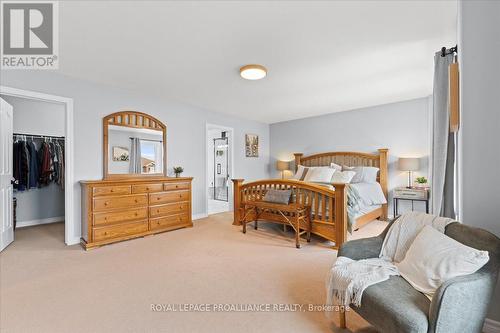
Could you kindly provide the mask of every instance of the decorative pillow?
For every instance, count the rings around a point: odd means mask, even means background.
[[[430,299],[443,282],[455,277],[471,274],[478,270],[488,262],[489,256],[487,251],[481,251],[465,245],[449,237],[430,226],[426,225],[417,236],[408,250],[404,259],[400,263],[396,264],[402,277],[406,279],[415,289],[425,293]]]
[[[365,167],[361,166],[357,167],[353,167],[343,166],[342,169],[344,171],[353,171],[357,174],[352,178],[351,183],[374,183],[378,181],[376,181],[379,168],[373,167]]]
[[[350,183],[352,179],[355,175],[356,173],[353,171],[335,171],[332,177],[331,182],[334,183]]]
[[[335,163],[331,163],[330,166],[330,168],[332,168],[339,172],[342,171],[342,166]]]
[[[292,178],[292,179],[299,180],[304,180],[304,178],[306,175],[308,168],[301,165],[298,165],[297,171]]]
[[[289,204],[292,192],[291,190],[282,190],[268,189],[262,200],[266,202],[276,203],[281,204]]]
[[[305,182],[310,182],[327,183],[331,182],[332,177],[335,172],[335,169],[328,167],[312,167],[314,168],[309,168],[306,175],[304,179]]]

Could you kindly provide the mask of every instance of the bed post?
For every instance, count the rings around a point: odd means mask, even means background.
[[[294,153],[295,159],[295,172],[297,172],[298,166],[299,165],[301,164],[301,159],[303,155],[303,153]]]
[[[244,180],[245,179],[232,179],[233,183],[233,198],[234,198],[233,202],[234,206],[233,211],[234,220],[233,221],[233,225],[240,225],[241,203],[241,186]]]
[[[339,249],[342,244],[347,241],[347,189],[346,184],[342,183],[334,183],[335,193],[334,203],[335,229],[336,235],[335,240],[335,244],[334,248]]]
[[[388,202],[389,201],[388,192],[388,188],[387,184],[388,180],[388,151],[387,147],[382,149],[378,149],[379,153],[380,171],[379,182],[381,186],[383,192]],[[388,216],[388,204],[384,204],[382,207],[382,216],[379,218],[382,220],[387,220]]]

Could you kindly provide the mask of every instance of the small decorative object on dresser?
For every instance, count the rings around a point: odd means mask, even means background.
[[[258,157],[259,155],[259,139],[258,135],[252,134],[246,134],[245,137],[245,145],[246,157]]]
[[[103,158],[104,180],[81,181],[82,193],[82,233],[81,244],[87,250],[98,246],[166,231],[192,226],[191,213],[191,177],[166,177],[166,126],[156,119],[146,114],[132,111],[125,111],[112,114],[103,119]],[[127,165],[122,167],[113,163],[114,154],[109,154],[110,149],[117,143],[126,150],[134,146],[129,164],[135,161],[139,164],[130,169]],[[152,166],[146,169],[139,163],[145,160]]]
[[[429,188],[413,188],[401,187],[394,189],[393,195],[393,207],[394,217],[398,216],[398,208],[399,200],[406,200],[411,201],[412,209],[414,211],[414,201],[421,201],[425,202],[426,213],[429,213]]]
[[[181,173],[184,171],[183,167],[177,166],[179,167],[174,167],[173,170],[176,177],[180,177]]]

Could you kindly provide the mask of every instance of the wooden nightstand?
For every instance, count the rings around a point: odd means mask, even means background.
[[[394,217],[398,216],[398,204],[399,200],[404,200],[411,201],[412,207],[412,212],[414,209],[414,201],[421,201],[425,202],[426,208],[426,213],[429,213],[429,197],[430,197],[428,188],[411,188],[402,187],[394,189],[393,195],[393,205]]]

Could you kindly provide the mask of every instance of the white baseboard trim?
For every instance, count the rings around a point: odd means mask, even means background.
[[[57,222],[61,222],[65,220],[65,216],[59,216],[61,217],[56,217],[41,219],[25,221],[17,221],[16,224],[16,228],[20,228],[25,227],[38,225],[45,224],[53,223]]]
[[[202,213],[198,214],[192,214],[192,220],[196,220],[201,219],[208,217],[208,214],[206,213]]]
[[[483,333],[500,333],[500,322],[487,318],[486,319],[483,328]]]
[[[74,238],[70,238],[68,242],[66,242],[66,245],[71,246],[71,245],[75,245],[80,243],[80,238],[78,237],[72,237]]]

